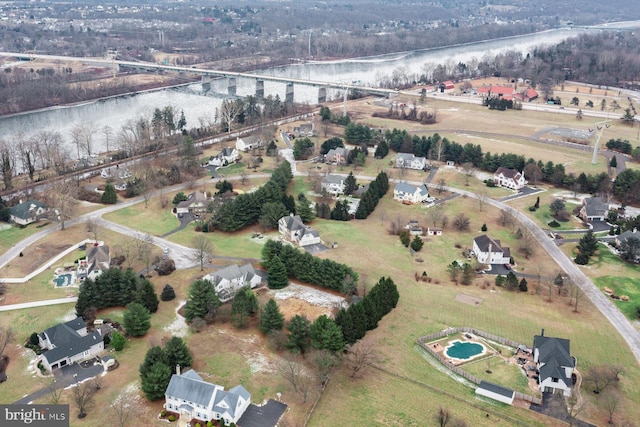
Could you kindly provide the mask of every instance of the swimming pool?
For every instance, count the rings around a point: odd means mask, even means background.
[[[55,284],[56,287],[64,287],[69,286],[71,285],[72,275],[71,273],[67,273],[55,277],[53,280]]]
[[[484,353],[485,352],[485,348],[482,344],[464,341],[456,340],[449,342],[448,346],[445,348],[444,352],[446,356],[452,359],[456,359],[465,361],[473,358]]]

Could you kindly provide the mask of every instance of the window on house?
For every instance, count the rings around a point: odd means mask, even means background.
[[[552,378],[552,382],[554,383],[558,383],[559,381],[559,379],[557,378]]]

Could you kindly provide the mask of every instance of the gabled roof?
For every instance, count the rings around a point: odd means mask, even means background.
[[[192,402],[203,406],[208,407],[211,400],[215,393],[217,388],[222,389],[222,387],[209,383],[185,374],[181,375],[173,374],[165,393],[168,396],[178,399],[182,399],[188,402]]]
[[[502,396],[509,398],[514,398],[514,390],[504,387],[482,380],[479,385],[479,388],[481,388]]]
[[[252,264],[247,264],[240,266],[233,264],[217,271],[213,273],[206,275],[204,278],[213,282],[215,286],[224,279],[231,281],[232,280],[242,277],[246,274],[248,279],[252,278],[256,274]]]
[[[87,249],[86,254],[87,261],[89,264],[98,263],[107,264],[107,267],[110,262],[110,251],[109,246],[105,245],[99,246],[91,246]]]
[[[493,176],[502,174],[504,176],[508,178],[511,178],[515,180],[519,180],[521,175],[517,170],[505,168],[503,167],[499,167],[494,174],[495,175]]]
[[[325,155],[330,158],[335,156],[338,155],[341,157],[347,157],[349,150],[343,147],[336,147],[336,148],[329,150],[329,152]]]
[[[230,156],[236,151],[238,151],[234,148],[228,147],[225,147],[220,154],[220,155],[225,156]]]
[[[339,175],[333,174],[329,174],[323,178],[322,182],[325,184],[336,184],[338,185],[343,183],[345,178]]]
[[[183,208],[187,208],[191,206],[196,203],[204,203],[208,201],[208,195],[204,192],[197,191],[188,195],[187,200],[182,201],[177,204],[176,207]]]
[[[502,248],[499,240],[495,240],[491,238],[485,234],[482,235],[475,238],[474,237],[474,241],[478,247],[481,252],[488,252],[490,247],[492,253],[501,252],[504,254],[506,249],[508,252],[508,248]]]
[[[229,390],[229,393],[233,393],[238,395],[242,397],[243,399],[248,400],[249,400],[251,396],[249,392],[241,385],[237,385]]]
[[[28,219],[33,216],[33,215],[38,208],[48,209],[48,206],[41,202],[35,199],[31,199],[10,208],[9,209],[10,215],[22,219]]]
[[[45,336],[49,338],[49,342],[55,347],[42,353],[49,363],[53,363],[66,357],[72,357],[87,350],[95,344],[103,341],[102,337],[97,331],[84,336],[80,335],[77,331],[85,327],[84,320],[80,317],[67,322],[56,325],[44,331],[41,336]]]
[[[413,194],[416,190],[418,187],[414,186],[416,185],[409,184],[405,182],[400,182],[399,184],[398,182],[394,188],[394,191]]]
[[[293,231],[300,229],[305,229],[306,227],[303,222],[300,216],[298,215],[294,215],[290,214],[290,215],[284,217],[279,220],[283,221],[285,225],[288,230]]]
[[[625,242],[628,238],[632,237],[637,239],[640,240],[640,231],[635,231],[627,230],[619,235],[617,238],[619,242]]]
[[[592,216],[605,216],[610,206],[605,202],[603,198],[599,197],[591,197],[584,199],[584,205],[585,211],[587,216],[591,217]]]
[[[538,363],[544,365],[539,368],[540,374],[540,383],[548,378],[555,378],[562,379],[568,385],[572,384],[571,376],[566,374],[564,367],[575,368],[574,360],[570,355],[570,341],[567,339],[535,335],[534,338],[533,348],[538,350]]]
[[[412,153],[397,153],[396,158],[396,159],[400,159],[404,161],[410,160],[409,161],[413,160],[416,156]]]
[[[246,144],[252,144],[260,142],[262,140],[256,135],[250,135],[248,136],[241,137],[237,138],[240,139]]]

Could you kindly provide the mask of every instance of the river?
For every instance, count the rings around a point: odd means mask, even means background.
[[[94,133],[93,140],[93,152],[106,150],[106,137],[102,130],[107,125],[115,132],[110,137],[110,149],[114,149],[118,131],[129,121],[141,117],[150,118],[154,109],[172,106],[177,112],[184,111],[188,128],[199,127],[214,122],[215,112],[220,106],[227,90],[227,83],[223,80],[213,80],[209,91],[205,92],[199,83],[97,100],[71,106],[54,107],[0,118],[0,139],[9,140],[20,134],[28,138],[42,131],[59,131],[72,158],[77,157],[76,148],[71,142],[71,130],[78,124],[89,124]],[[259,71],[259,74],[334,82],[359,82],[365,86],[373,86],[381,77],[390,75],[401,66],[407,76],[420,75],[426,63],[443,64],[450,61],[467,63],[510,50],[520,51],[524,55],[532,51],[535,46],[552,45],[590,30],[584,29],[556,29],[537,33],[454,46],[361,58],[290,65]],[[317,104],[318,88],[296,85],[294,89],[294,102]],[[237,83],[237,95],[243,96],[255,94],[255,80],[239,79]],[[279,95],[284,101],[286,88],[285,84],[265,82],[265,95]],[[611,28],[620,27],[640,27],[640,21],[608,24]],[[337,90],[327,90],[327,99],[335,99],[341,95]]]

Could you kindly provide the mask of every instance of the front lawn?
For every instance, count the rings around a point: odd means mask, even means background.
[[[104,219],[150,234],[157,236],[163,235],[179,227],[180,223],[178,219],[171,213],[172,205],[163,208],[159,205],[158,198],[150,200],[147,207],[142,202],[104,215]]]

